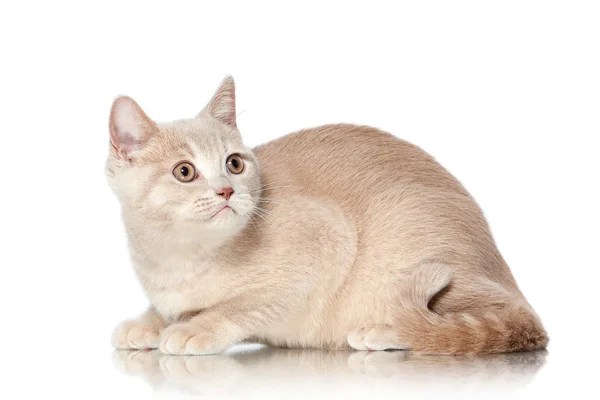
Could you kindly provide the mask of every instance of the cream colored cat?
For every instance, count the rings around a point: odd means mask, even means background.
[[[110,119],[110,151],[106,167],[109,183],[120,201],[135,269],[151,305],[141,317],[120,324],[112,335],[115,348],[157,348],[169,354],[213,354],[245,340],[260,341],[274,346],[331,349],[351,347],[358,350],[410,349],[433,354],[464,354],[506,352],[543,348],[549,341],[540,321],[518,288],[511,272],[497,249],[481,210],[461,184],[423,150],[374,128],[340,124],[299,131],[253,149],[245,146],[236,125],[234,80],[228,76],[197,118],[161,124],[153,122],[130,97],[118,97],[113,104]]]

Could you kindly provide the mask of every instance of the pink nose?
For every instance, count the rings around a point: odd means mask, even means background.
[[[234,192],[234,190],[230,187],[225,187],[227,188],[222,188],[217,190],[215,194],[220,195],[223,196],[226,200],[230,200],[229,199]]]

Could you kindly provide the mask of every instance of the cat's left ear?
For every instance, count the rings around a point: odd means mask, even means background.
[[[137,103],[132,98],[125,96],[121,96],[116,98],[112,105],[109,124],[111,148],[114,156],[118,158],[125,158],[130,159],[133,153],[142,148],[149,139],[155,134],[157,127],[155,123],[148,117]]]
[[[236,113],[235,90],[235,84],[232,76],[226,76],[223,80],[212,98],[204,109],[200,113],[198,116],[204,115],[208,115],[229,126],[236,127]]]

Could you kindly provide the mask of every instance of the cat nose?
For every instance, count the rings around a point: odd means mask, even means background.
[[[222,188],[217,190],[215,194],[220,195],[223,196],[226,200],[230,200],[229,199],[234,192],[234,190],[230,187],[225,187],[227,188]]]

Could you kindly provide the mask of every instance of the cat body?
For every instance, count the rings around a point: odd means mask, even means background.
[[[546,346],[548,336],[520,290],[494,242],[482,212],[463,186],[430,156],[417,147],[374,128],[344,124],[323,126],[294,133],[252,149],[245,148],[235,124],[235,96],[233,80],[227,77],[205,109],[194,119],[156,125],[129,97],[116,99],[111,115],[111,149],[107,163],[107,177],[121,204],[135,269],[152,306],[139,318],[120,324],[112,338],[117,348],[159,348],[167,354],[212,354],[245,340],[261,341],[274,346],[331,349],[351,347],[358,350],[410,349],[426,353],[447,354],[489,353],[536,349]]]

